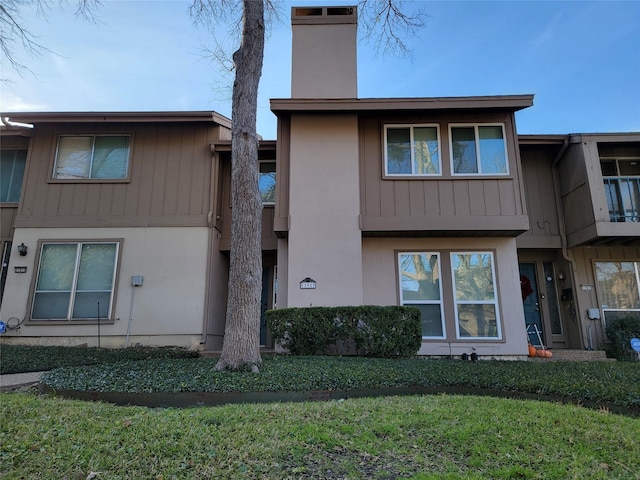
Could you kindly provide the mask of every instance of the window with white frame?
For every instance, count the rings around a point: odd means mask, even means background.
[[[130,150],[130,135],[64,135],[59,137],[58,142],[53,178],[62,180],[69,179],[73,180],[94,179],[125,179],[128,175]]]
[[[457,175],[505,175],[509,173],[508,168],[507,152],[503,124],[495,125],[483,124],[485,125],[450,125],[450,145],[452,164],[452,174]]]
[[[27,153],[27,149],[4,149],[0,151],[0,202],[16,203],[19,202],[26,162]]]
[[[438,253],[426,252],[398,253],[398,261],[400,273],[400,290],[401,304],[420,308],[422,321],[422,338],[445,338],[444,315],[443,311],[440,260]]]
[[[615,261],[611,262],[595,262],[597,292],[599,297],[599,301],[606,321],[616,318],[628,316],[640,317],[640,261]]]
[[[34,293],[31,320],[81,320],[110,319],[113,300],[113,294],[116,272],[119,242],[46,242],[41,245],[39,264]]]
[[[264,204],[275,204],[276,173],[276,163],[273,161],[260,161],[259,166],[259,189],[263,205]]]
[[[384,127],[385,153],[385,172],[387,176],[399,175],[432,176],[441,174],[439,127],[435,125],[388,125]]]
[[[453,292],[454,296],[457,337],[462,339],[475,338],[485,338],[500,339],[501,335],[495,278],[494,258],[492,252],[453,252],[451,256],[451,265],[453,276]]]

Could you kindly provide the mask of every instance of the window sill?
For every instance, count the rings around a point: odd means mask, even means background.
[[[53,178],[46,181],[50,184],[103,184],[126,183],[130,183],[132,179],[128,178],[129,177],[121,179],[59,179]]]
[[[58,326],[65,325],[69,326],[70,325],[76,326],[77,325],[89,325],[98,326],[98,321],[93,319],[65,320],[44,320],[40,319],[34,320],[30,319],[25,322],[25,325],[36,326],[47,326],[54,325]],[[115,323],[115,320],[111,319],[101,319],[99,323],[101,325],[110,325]]]

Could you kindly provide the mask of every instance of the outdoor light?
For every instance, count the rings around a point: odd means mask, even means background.
[[[17,247],[20,256],[26,256],[28,251],[28,247],[22,243]]]

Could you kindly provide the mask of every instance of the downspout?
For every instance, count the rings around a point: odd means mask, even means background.
[[[554,195],[560,235],[562,256],[565,261],[569,264],[570,274],[574,290],[579,283],[574,265],[574,260],[568,249],[568,244],[567,240],[564,213],[561,200],[559,179],[557,173],[557,165],[566,152],[570,144],[570,136],[564,139],[563,144],[560,150],[554,158],[552,162],[552,174]],[[580,337],[582,340],[582,347],[584,347],[584,335],[581,322],[575,311],[576,318],[571,319],[577,323]],[[574,292],[572,302],[577,303],[577,292]]]
[[[217,184],[216,180],[218,176],[218,155],[215,151],[214,145],[211,145],[211,159],[210,182],[209,209],[207,216],[208,237],[207,250],[205,290],[205,296],[202,331],[201,335],[200,344],[206,346],[206,342],[208,333],[209,316],[211,300],[210,299],[211,294],[210,289],[211,285],[212,265],[212,251],[214,243],[213,238],[216,223],[215,214],[216,205],[215,198],[217,194]]]
[[[0,118],[0,124],[6,127],[8,131],[14,128],[34,128],[34,125],[25,123],[15,122],[11,121],[8,116],[5,116]]]

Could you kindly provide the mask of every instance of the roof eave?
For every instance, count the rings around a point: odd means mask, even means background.
[[[363,99],[351,98],[321,99],[271,99],[271,110],[277,115],[298,112],[347,112],[351,113],[369,111],[413,111],[436,110],[458,110],[481,109],[493,110],[497,109],[515,111],[529,107],[533,105],[533,94],[523,95],[493,96],[458,97],[399,98],[367,98]]]
[[[11,121],[30,124],[45,123],[80,123],[84,122],[91,123],[118,123],[149,122],[153,123],[162,122],[212,122],[231,129],[231,119],[212,111],[168,112],[162,112],[13,112],[0,114],[3,118],[7,118]]]

